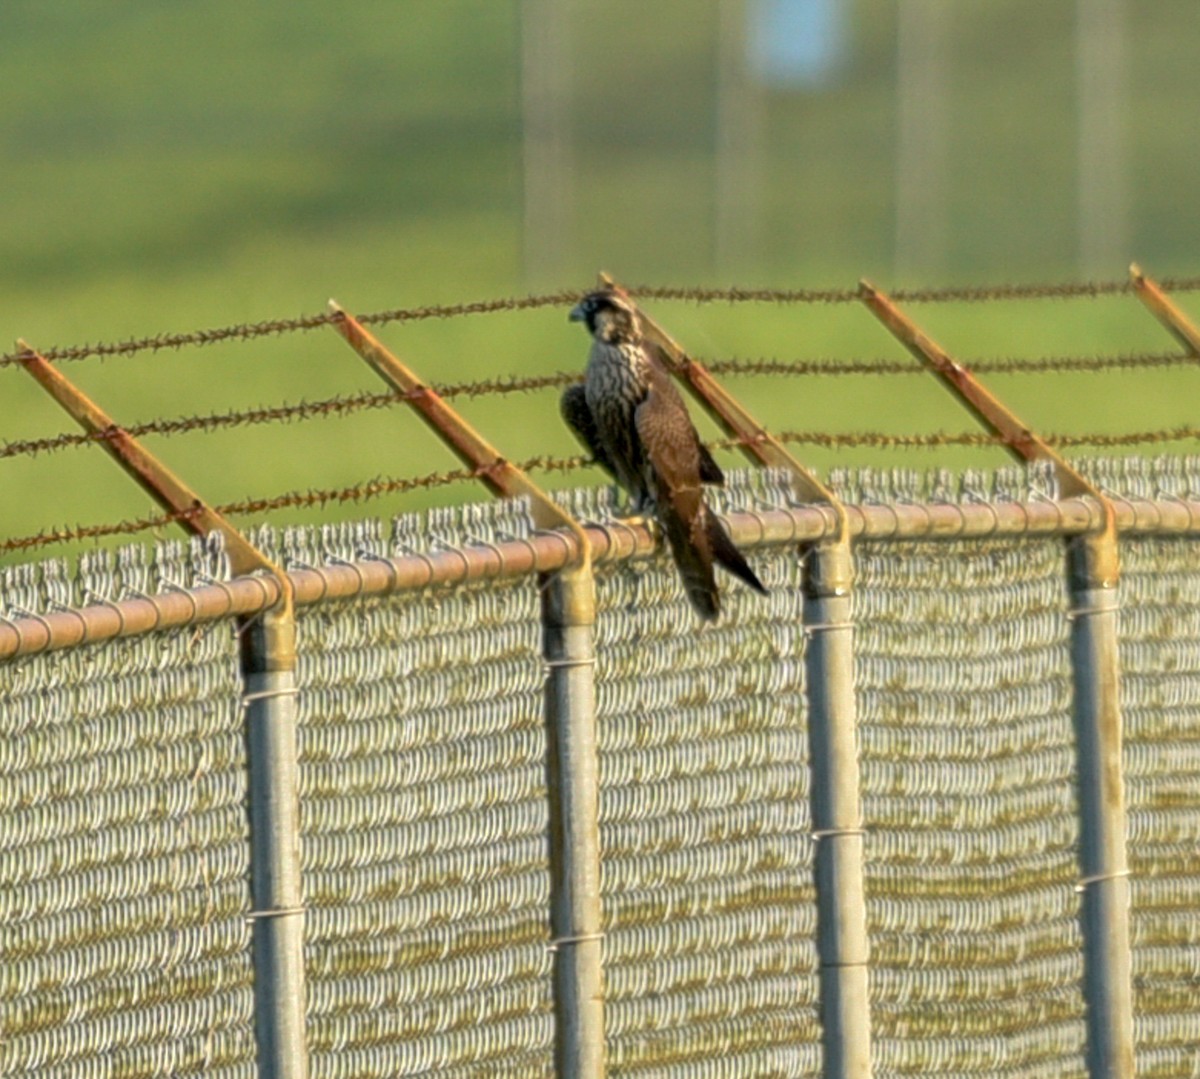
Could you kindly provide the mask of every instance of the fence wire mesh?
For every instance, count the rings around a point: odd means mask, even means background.
[[[300,751],[310,1040],[313,1076],[549,1075],[552,1032],[542,682],[536,584],[519,580],[312,606],[300,613]],[[859,544],[854,609],[876,1075],[1082,1075],[1084,1033],[1068,638],[1062,542],[1046,539]],[[52,1076],[254,1074],[245,770],[234,631],[223,623],[20,659],[0,667],[0,1072]],[[698,631],[665,557],[598,565],[597,653],[608,1051],[613,1076],[807,1076],[820,1072],[820,1041],[799,561],[792,548],[759,548],[750,556],[772,593],[767,601],[731,585],[721,623]],[[1196,1003],[1200,945],[1200,589],[1195,540],[1123,537],[1122,650],[1139,1075],[1190,1075],[1200,1043]],[[180,588],[225,571],[220,549],[198,542],[88,554],[75,570],[53,561],[3,571],[0,602],[7,614]],[[506,503],[314,529],[256,530],[250,538],[288,566],[315,565],[528,534],[523,510]],[[999,473],[854,473],[832,477],[847,500],[901,502],[1046,498],[1055,494],[1048,471]],[[1090,475],[1113,492],[1169,499],[1197,488],[1200,460],[1089,463]],[[739,510],[790,498],[779,475],[734,474],[722,504]],[[610,491],[564,495],[577,517],[609,516]]]

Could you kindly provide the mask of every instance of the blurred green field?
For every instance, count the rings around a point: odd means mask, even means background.
[[[714,7],[708,0],[583,0],[571,8],[571,222],[561,279],[533,280],[523,272],[518,5],[504,0],[427,0],[178,5],[11,0],[0,8],[0,55],[5,67],[0,133],[6,163],[0,207],[0,317],[5,335],[45,348],[319,312],[330,295],[357,312],[587,286],[601,267],[632,283],[731,284],[713,261]],[[896,280],[893,270],[895,3],[863,0],[853,6],[854,49],[838,81],[822,90],[767,95],[762,244],[736,283],[845,288],[866,275],[882,286],[1070,279],[1077,276],[1071,6],[1015,0],[958,3],[952,23],[948,264],[943,282]],[[1193,49],[1200,40],[1200,7],[1175,0],[1130,10],[1131,255],[1157,275],[1200,273],[1200,224],[1189,197],[1200,179],[1188,118],[1200,96]],[[124,423],[378,389],[375,378],[331,330],[70,365],[62,369]],[[149,441],[212,502],[426,473],[455,464],[411,415],[398,410]],[[1166,335],[1128,298],[914,307],[925,327],[962,358],[1172,350]],[[774,430],[968,431],[972,423],[928,377],[731,378],[731,387]],[[579,369],[587,342],[562,309],[384,326],[380,336],[431,382]],[[651,309],[692,350],[703,357],[903,356],[863,308],[660,304]],[[1195,423],[1196,371],[1179,367],[1095,375],[1003,377],[992,383],[1039,430],[1128,432]],[[96,448],[5,459],[0,536],[145,516],[148,501]],[[574,453],[551,392],[465,402],[462,408],[510,457]],[[2,374],[6,440],[51,436],[71,425],[19,369]],[[990,465],[999,454],[967,451],[799,450],[818,469],[849,463],[904,467]],[[380,499],[379,513],[482,496],[468,487]],[[273,522],[335,520],[370,506],[272,514]]]

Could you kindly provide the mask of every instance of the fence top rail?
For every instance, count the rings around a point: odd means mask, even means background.
[[[80,608],[60,608],[16,618],[0,618],[0,660],[234,617],[252,617],[277,603],[279,584],[269,576],[253,575],[197,587],[103,602]],[[532,532],[528,537],[392,557],[371,557],[314,568],[291,568],[288,572],[297,606],[484,580],[510,578],[558,570],[570,563],[575,554],[574,539],[561,532]],[[1063,500],[863,503],[846,505],[851,538],[874,541],[1073,536],[1098,530],[1103,524],[1102,508],[1095,499],[1084,497]],[[829,505],[813,504],[732,513],[727,517],[734,540],[743,547],[815,543],[835,535],[838,519]],[[1112,496],[1119,533],[1170,536],[1200,536],[1200,500],[1181,498],[1140,499]],[[596,562],[618,561],[650,554],[656,544],[646,528],[617,520],[585,525]]]

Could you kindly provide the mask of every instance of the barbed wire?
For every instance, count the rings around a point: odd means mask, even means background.
[[[830,449],[855,448],[906,449],[930,449],[947,447],[986,448],[1006,445],[1001,436],[985,432],[931,433],[905,433],[867,432],[833,433],[814,431],[784,431],[774,435],[780,442]],[[1200,426],[1181,425],[1173,428],[1111,434],[1095,432],[1074,434],[1052,433],[1038,436],[1046,443],[1059,449],[1095,448],[1114,448],[1200,440]],[[736,449],[742,442],[738,439],[725,439],[711,444],[718,449]]]
[[[339,416],[367,410],[386,408],[412,398],[413,394],[395,391],[338,396],[313,402],[299,402],[196,416],[154,420],[118,428],[136,438],[149,435],[170,436],[197,431],[210,432],[214,430],[276,422],[288,423],[320,417]],[[431,387],[444,398],[527,392],[553,386],[564,386],[578,380],[578,375],[559,373],[554,375],[485,380]],[[18,456],[30,456],[107,440],[114,431],[108,430],[94,434],[71,431],[36,439],[14,440],[0,444],[0,459]]]
[[[125,432],[136,438],[148,435],[168,436],[276,422],[287,423],[390,407],[411,397],[406,393],[388,391],[337,396],[312,402],[305,401],[197,416],[157,419],[124,427]],[[819,359],[733,359],[702,361],[712,374],[806,376],[925,375],[925,367],[911,360],[817,358]],[[965,362],[977,374],[1028,374],[1084,372],[1140,368],[1200,365],[1200,359],[1185,353],[1135,353],[1114,355],[979,359]],[[513,376],[448,384],[434,384],[431,388],[445,398],[513,394],[563,387],[579,380],[579,374],[558,372],[547,375],[521,377]],[[94,434],[63,432],[53,436],[0,443],[0,459],[52,452],[106,440],[110,432]]]
[[[1200,358],[1186,353],[1129,353],[1125,354],[1035,357],[1031,358],[999,357],[961,360],[962,365],[977,374],[1046,374],[1180,366],[1200,366]],[[712,374],[848,376],[853,375],[927,375],[927,367],[913,360],[894,360],[885,358],[845,359],[831,357],[825,358],[779,360],[774,358],[747,359],[733,358],[702,362]]]
[[[1128,279],[1098,282],[1041,283],[905,288],[887,290],[889,296],[897,302],[918,303],[966,302],[971,303],[1035,299],[1091,299],[1132,293],[1133,285]],[[858,288],[810,289],[786,289],[733,287],[721,288],[655,286],[632,286],[627,290],[639,299],[682,300],[696,303],[741,302],[829,305],[857,302],[862,299]],[[1187,292],[1200,289],[1200,277],[1162,278],[1157,282],[1164,291]]]
[[[459,469],[405,478],[381,477],[343,488],[306,490],[221,504],[215,507],[224,516],[248,516],[290,508],[319,508],[334,504],[366,502],[391,494],[443,486],[480,479],[483,470]],[[949,432],[920,433],[784,431],[774,435],[780,442],[829,449],[864,447],[884,449],[931,449],[948,447],[991,448],[1005,445],[1001,436],[978,432]],[[63,543],[136,534],[187,520],[197,511],[192,510],[112,523],[55,528],[34,534],[0,541],[0,553],[11,553]],[[1200,426],[1182,425],[1173,428],[1114,434],[1095,433],[1043,435],[1043,441],[1059,448],[1117,448],[1148,444],[1200,440]],[[537,456],[517,464],[525,472],[568,472],[597,466],[589,456],[580,455],[569,457]],[[711,442],[712,449],[738,449],[744,441],[732,438]]]
[[[480,479],[483,470],[458,469],[405,478],[380,477],[343,488],[294,491],[274,496],[246,499],[213,506],[223,516],[247,516],[291,508],[319,508],[335,504],[366,502],[392,494],[432,488]],[[58,527],[33,534],[0,541],[0,553],[18,552],[58,544],[136,534],[187,521],[199,512],[195,508],[185,511],[164,513],[120,522]],[[568,471],[589,466],[592,459],[582,456],[562,458],[539,456],[520,463],[518,467],[526,471]]]
[[[332,312],[261,321],[186,332],[167,332],[113,342],[100,342],[38,350],[40,355],[51,361],[70,361],[182,349],[189,346],[202,347],[235,340],[248,340],[297,332],[307,332],[333,324],[341,316]],[[508,311],[517,311],[549,306],[574,304],[584,293],[575,290],[520,297],[386,310],[354,316],[362,324],[378,324],[448,318]],[[19,351],[0,355],[0,367],[18,364],[26,353]]]
[[[184,332],[168,332],[117,341],[54,347],[40,352],[46,359],[72,361],[205,346],[236,340],[247,340],[318,329],[334,322],[340,316],[328,312]],[[1046,283],[908,288],[892,290],[889,296],[901,303],[973,303],[1033,299],[1090,299],[1131,293],[1133,285],[1127,280],[1096,282]],[[859,302],[858,288],[812,289],[784,289],[733,287],[720,288],[637,285],[626,287],[638,299],[679,300],[701,304],[724,303],[767,303],[783,305],[826,305]],[[574,304],[585,290],[565,289],[552,292],[461,303],[385,310],[355,316],[365,325],[461,317]],[[1164,278],[1158,284],[1166,291],[1185,292],[1200,290],[1200,277]],[[0,367],[20,363],[21,351],[0,355]]]

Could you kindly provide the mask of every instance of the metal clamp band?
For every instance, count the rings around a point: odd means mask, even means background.
[[[1121,878],[1128,878],[1132,875],[1130,869],[1126,869],[1110,873],[1094,875],[1082,878],[1075,884],[1074,889],[1075,893],[1083,893],[1091,885]]]
[[[811,635],[822,632],[829,632],[845,630],[852,631],[855,627],[855,623],[851,622],[837,622],[835,623],[812,623],[803,625],[802,629],[805,635]]]
[[[816,841],[827,838],[834,838],[844,836],[864,836],[868,833],[865,828],[859,827],[857,828],[838,828],[814,830],[808,833]]]
[[[566,668],[590,666],[595,666],[596,662],[596,657],[588,657],[590,658],[543,660],[544,666],[551,668]]]
[[[591,933],[559,937],[552,940],[546,945],[546,950],[550,952],[557,952],[561,946],[574,945],[591,941],[603,940],[606,935],[603,931]]]
[[[300,691],[298,687],[286,687],[277,689],[258,691],[243,695],[241,699],[241,703],[243,708],[256,701],[298,695]]]
[[[304,915],[307,908],[303,906],[290,907],[264,910],[250,911],[243,916],[245,921],[253,921],[284,917]]]

